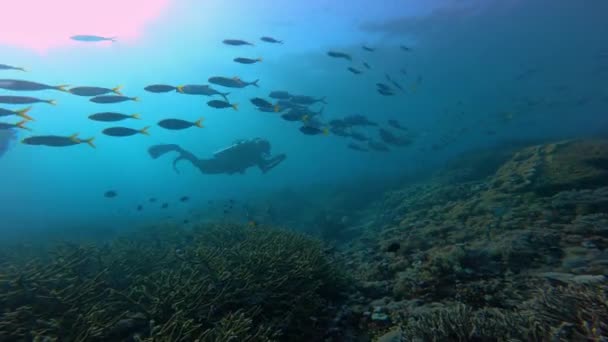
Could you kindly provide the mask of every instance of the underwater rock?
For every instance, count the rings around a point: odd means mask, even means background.
[[[564,190],[594,188],[604,185],[608,185],[608,140],[573,140],[525,148],[518,152],[496,172],[492,182],[494,187],[506,192],[533,191],[541,195],[553,195]]]

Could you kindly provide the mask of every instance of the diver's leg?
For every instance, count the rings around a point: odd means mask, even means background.
[[[199,160],[195,155],[190,152],[185,150],[179,146],[174,144],[170,144],[168,145],[155,145],[149,148],[148,152],[153,159],[156,159],[165,154],[169,152],[176,152],[179,154],[177,158],[174,159],[173,164],[173,168],[178,174],[177,163],[182,160],[186,160],[191,162],[194,166],[198,166]]]

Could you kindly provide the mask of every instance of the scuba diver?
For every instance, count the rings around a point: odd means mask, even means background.
[[[174,144],[159,145],[155,145],[149,148],[148,152],[154,160],[165,154],[171,152],[177,152],[178,156],[173,160],[173,168],[178,174],[177,163],[182,160],[186,160],[190,162],[203,173],[210,174],[230,174],[239,173],[243,174],[247,168],[255,166],[259,167],[262,172],[266,173],[286,159],[286,154],[281,154],[271,157],[270,154],[271,145],[267,140],[259,138],[237,141],[236,143],[215,153],[211,159],[200,159],[190,152],[183,149],[179,146]]]

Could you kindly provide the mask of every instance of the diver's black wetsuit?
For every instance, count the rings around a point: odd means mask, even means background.
[[[282,154],[270,158],[270,143],[263,139],[253,139],[238,142],[231,146],[214,154],[213,158],[207,159],[200,159],[188,151],[175,144],[161,145],[156,145],[149,148],[148,151],[153,160],[169,152],[176,152],[180,155],[173,162],[174,170],[179,173],[177,167],[177,163],[182,160],[188,160],[203,173],[212,174],[227,173],[225,174],[244,173],[247,168],[254,166],[258,166],[263,173],[265,173],[279,164],[287,157]]]

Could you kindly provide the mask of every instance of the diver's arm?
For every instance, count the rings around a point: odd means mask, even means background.
[[[263,173],[267,172],[278,165],[287,158],[285,154],[280,154],[276,156],[269,159],[262,159],[258,162],[258,166]]]

